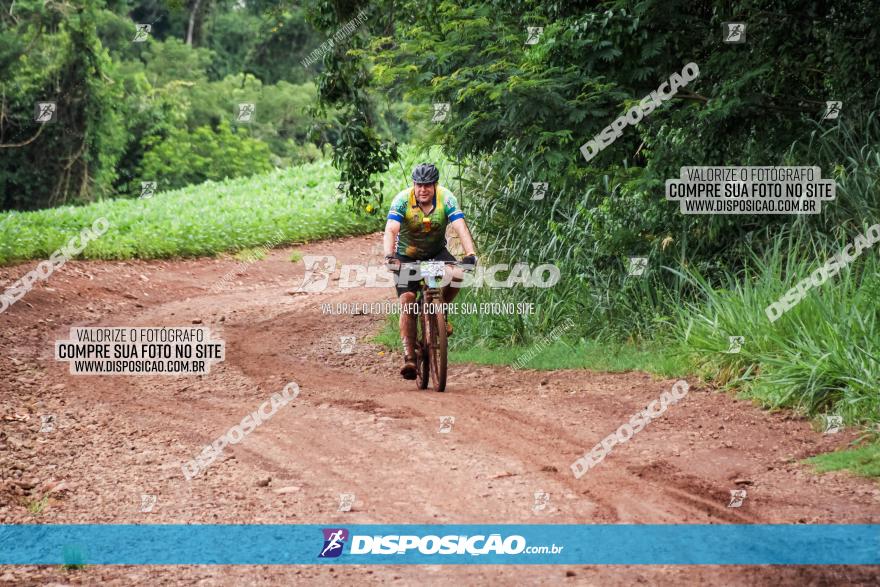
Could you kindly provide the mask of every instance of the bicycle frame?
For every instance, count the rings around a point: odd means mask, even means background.
[[[417,373],[417,384],[420,389],[426,389],[430,378],[434,390],[440,392],[445,391],[447,370],[447,361],[446,318],[435,302],[440,296],[441,285],[445,276],[445,266],[473,267],[471,265],[449,261],[422,261],[400,264],[401,270],[415,266],[418,270],[419,281],[417,331],[417,340],[415,346]],[[422,263],[433,263],[444,263],[444,275],[421,275]]]

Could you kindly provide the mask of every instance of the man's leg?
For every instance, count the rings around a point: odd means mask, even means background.
[[[415,351],[416,331],[416,316],[413,312],[417,294],[408,291],[401,294],[399,298],[401,309],[399,324],[400,335],[404,350],[404,366],[401,370],[401,375],[406,379],[416,379]]]
[[[464,271],[460,267],[452,266],[446,266],[446,279],[450,280],[450,284],[442,288],[442,294],[443,302],[448,304],[453,301],[460,291],[460,285],[463,280],[463,275]],[[446,320],[446,324],[447,336],[452,336],[453,332],[453,326],[447,313]]]
[[[463,279],[464,271],[461,267],[453,266],[448,266],[445,268],[446,274],[446,278],[450,280],[450,284],[443,288],[442,293],[444,303],[451,303],[459,293],[461,288],[460,285]]]

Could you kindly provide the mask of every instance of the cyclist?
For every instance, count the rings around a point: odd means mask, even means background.
[[[477,261],[474,244],[456,199],[452,192],[439,184],[439,172],[433,164],[423,163],[416,166],[412,173],[413,186],[398,193],[392,201],[385,228],[383,241],[386,266],[393,271],[399,271],[401,263],[430,260],[455,262],[456,258],[447,250],[445,237],[447,225],[451,225],[455,230],[466,253],[462,260],[463,264],[476,265]],[[418,279],[410,279],[408,283],[397,283],[396,290],[402,308],[399,325],[404,351],[404,364],[400,374],[406,379],[416,379],[415,353],[416,323],[412,313],[406,310],[413,308],[419,288]],[[452,285],[463,281],[463,270],[459,267],[446,266],[446,277],[449,284],[442,289],[443,303],[450,303],[461,289]],[[452,325],[447,320],[447,334],[452,335]]]

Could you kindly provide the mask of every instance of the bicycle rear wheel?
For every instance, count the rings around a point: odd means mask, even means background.
[[[434,391],[441,392],[445,391],[447,375],[447,337],[445,316],[441,313],[432,313],[427,314],[428,332],[428,343],[431,375]]]

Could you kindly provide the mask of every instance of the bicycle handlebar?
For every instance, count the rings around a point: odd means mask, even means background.
[[[422,263],[429,262],[441,262],[447,265],[457,266],[467,268],[466,270],[473,270],[476,265],[474,264],[467,264],[460,261],[453,261],[431,260],[420,261],[410,262],[403,262],[395,259],[399,264],[401,268],[405,267],[414,267],[418,268]]]
[[[432,260],[427,260],[423,261],[405,262],[400,261],[400,266],[419,266],[421,263],[432,262],[438,263],[441,262],[448,265],[463,266],[470,267],[474,265],[470,264],[466,264],[460,261],[454,261]]]

